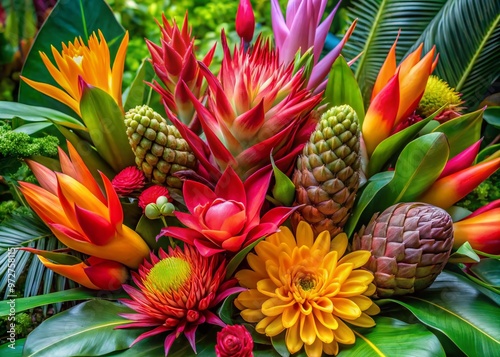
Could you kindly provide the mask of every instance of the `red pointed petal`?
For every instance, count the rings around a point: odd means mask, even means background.
[[[88,277],[92,283],[98,287],[103,290],[115,290],[119,289],[122,285],[128,278],[128,272],[127,268],[123,265],[117,262],[108,260],[95,265],[92,265],[84,269],[84,272]]]
[[[228,166],[219,180],[215,188],[215,196],[227,200],[233,200],[237,202],[241,202],[245,208],[247,204],[247,200],[245,191],[245,187],[243,183],[231,166]]]
[[[272,170],[265,170],[267,171],[260,170],[253,174],[245,180],[244,184],[247,198],[247,214],[248,220],[247,227],[254,222],[259,216],[261,208],[265,199],[265,196],[267,192],[272,174]]]
[[[107,199],[107,205],[109,212],[109,220],[111,224],[115,229],[119,231],[121,230],[121,226],[123,222],[123,212],[121,204],[118,195],[113,187],[111,182],[104,174],[100,172],[100,175],[103,181],[105,188]]]
[[[371,100],[372,102],[375,97],[385,86],[391,78],[396,72],[396,47],[399,36],[401,31],[398,31],[398,34],[379,72],[372,92]]]
[[[204,185],[198,182],[189,180],[184,182],[183,187],[183,193],[185,205],[192,214],[197,206],[203,206],[214,201],[218,197],[211,189]]]
[[[115,227],[109,222],[104,218],[91,211],[82,208],[75,204],[75,214],[79,224],[82,230],[92,243],[100,246],[105,245],[114,237],[115,233]]]
[[[209,257],[216,254],[224,252],[224,249],[220,249],[220,248],[214,245],[209,243],[209,241],[204,241],[196,239],[195,239],[193,243],[196,248],[197,248],[201,255],[205,257]]]
[[[448,161],[445,166],[438,179],[447,176],[456,172],[464,169],[470,166],[474,161],[476,157],[479,150],[482,139],[481,139]]]
[[[51,170],[41,164],[29,159],[24,160],[36,177],[40,185],[46,190],[55,195],[57,195],[57,181],[55,173]]]
[[[478,209],[468,216],[467,217],[467,218],[471,218],[488,211],[496,208],[500,208],[500,199],[496,199],[498,200],[493,201],[482,207]]]
[[[262,99],[258,105],[239,116],[234,120],[233,127],[233,131],[237,137],[238,140],[243,141],[251,141],[256,134],[265,122],[264,103]]]

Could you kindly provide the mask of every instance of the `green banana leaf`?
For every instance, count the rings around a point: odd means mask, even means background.
[[[36,356],[48,356],[52,355],[63,356],[97,356],[120,350],[127,349],[139,334],[144,331],[140,329],[114,329],[118,326],[126,324],[129,320],[119,316],[120,313],[128,313],[132,310],[122,305],[104,300],[90,300],[58,314],[46,320],[32,332],[28,336],[24,347],[23,356],[27,357]]]
[[[412,356],[417,357],[442,357],[446,356],[445,352],[438,338],[421,324],[408,324],[399,320],[387,317],[375,317],[376,324],[375,328],[359,330],[359,332],[355,331],[356,341],[354,345],[350,346],[343,346],[337,357],[360,356],[376,356],[380,357],[403,356],[408,357]]]
[[[478,352],[483,356],[497,356],[500,346],[500,330],[497,325],[500,318],[500,310],[497,304],[478,291],[476,284],[459,275],[444,270],[429,288],[415,295],[402,297],[401,299],[386,299],[380,300],[381,304],[388,302],[396,303],[406,308],[422,323],[443,333],[457,345],[467,356],[478,356]]]
[[[487,94],[488,89],[491,85],[500,75],[500,68],[498,64],[500,60],[500,0],[449,0],[424,31],[412,49],[420,42],[424,42],[424,51],[427,51],[435,44],[440,57],[438,64],[433,74],[447,81],[453,88],[462,93],[462,98],[469,109],[475,109]]]
[[[21,287],[18,281],[19,277],[25,272],[27,273],[24,285],[24,297],[34,296],[40,293],[45,294],[50,293],[54,287],[62,290],[69,281],[65,278],[59,275],[55,275],[52,271],[48,269],[37,259],[32,259],[34,255],[28,252],[15,249],[22,246],[31,248],[51,250],[65,248],[53,235],[46,225],[33,215],[17,215],[0,224],[0,291],[5,291],[4,300],[9,295],[17,295],[17,298],[21,298]],[[13,292],[6,288],[9,283],[13,283],[14,287]],[[13,264],[9,262],[9,258],[15,258]],[[0,311],[5,307],[0,304]],[[74,286],[73,281],[70,285]]]
[[[22,339],[16,339],[16,340],[12,349],[11,344],[12,343],[8,342],[0,346],[0,355],[3,357],[21,357],[24,345],[26,339],[24,338]]]
[[[358,84],[351,69],[343,56],[339,56],[335,61],[330,71],[324,97],[325,101],[329,103],[329,107],[347,104],[353,108],[358,116],[359,126],[361,128],[364,119],[365,111],[363,103],[363,98]]]
[[[423,0],[411,1],[389,0],[357,0],[351,2],[348,15],[350,20],[359,19],[356,28],[344,47],[343,54],[349,60],[362,53],[362,57],[353,64],[355,77],[360,85],[362,95],[365,100],[365,105],[369,101],[374,82],[385,59],[400,30],[401,31],[397,47],[396,55],[398,63],[419,37],[427,26],[445,4],[447,0]]]
[[[70,1],[58,1],[39,31],[25,62],[22,72],[23,76],[32,80],[57,85],[41,60],[39,53],[41,51],[45,53],[51,61],[55,61],[51,49],[51,45],[61,51],[61,43],[73,42],[76,37],[81,37],[86,40],[92,33],[101,30],[110,48],[111,58],[115,55],[125,31],[115,18],[108,4],[103,0],[72,0]],[[77,114],[63,104],[35,90],[21,80],[18,102],[31,105],[48,107],[65,113],[76,118]]]

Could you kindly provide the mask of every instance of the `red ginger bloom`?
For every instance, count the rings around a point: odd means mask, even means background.
[[[270,164],[269,154],[271,153],[282,171],[288,171],[316,125],[313,110],[321,99],[321,95],[313,95],[306,87],[306,79],[302,69],[294,73],[293,65],[280,64],[277,52],[271,48],[270,43],[259,38],[250,50],[245,50],[243,44],[231,54],[223,33],[222,42],[224,57],[218,79],[205,65],[200,63],[200,68],[209,83],[207,107],[197,98],[196,93],[189,93],[206,137],[205,143],[170,113],[170,118],[193,150],[202,166],[206,169],[210,176],[209,180],[215,182],[226,167],[231,165],[241,178],[246,178],[259,169]],[[206,159],[207,153],[211,153],[213,158]]]
[[[188,180],[183,183],[183,195],[186,206],[190,213],[176,211],[175,215],[187,228],[168,226],[170,227],[163,228],[158,238],[164,235],[173,237],[195,246],[203,256],[209,256],[226,250],[235,253],[260,238],[276,232],[280,224],[285,221],[296,208],[288,207],[277,207],[270,210],[260,218],[260,212],[268,188],[271,172],[260,171],[250,177],[243,183],[230,166],[224,172],[213,191],[208,187],[195,181]]]
[[[191,36],[191,29],[188,25],[188,18],[186,13],[181,29],[173,20],[171,25],[163,14],[162,19],[163,26],[158,22],[161,32],[161,45],[159,46],[148,40],[146,42],[151,55],[151,62],[161,82],[154,80],[152,86],[162,97],[164,103],[171,111],[175,113],[182,122],[186,124],[191,124],[195,112],[194,107],[188,97],[186,91],[186,87],[191,91],[196,98],[202,98],[205,93],[206,86],[203,86],[203,76],[200,72],[194,49],[194,37]],[[215,45],[206,55],[202,61],[204,65],[209,66],[212,60],[215,49]]]
[[[164,186],[159,185],[155,185],[148,188],[142,192],[138,199],[138,205],[144,210],[147,205],[151,203],[155,203],[158,198],[162,196],[166,197],[170,202],[172,201],[168,189]]]
[[[228,325],[217,333],[217,343],[215,347],[216,357],[253,357],[253,352],[252,352],[254,343],[251,335],[243,325]]]
[[[117,174],[113,179],[111,183],[117,194],[121,196],[125,196],[129,195],[136,190],[143,188],[145,183],[145,177],[143,172],[134,166],[129,166],[124,169]]]
[[[240,0],[236,16],[236,21],[235,23],[236,31],[241,38],[246,42],[251,42],[254,33],[255,25],[255,18],[251,3],[249,0]]]
[[[210,310],[232,294],[245,289],[233,286],[237,283],[235,279],[223,282],[226,272],[226,264],[217,256],[207,258],[202,256],[193,248],[187,245],[182,249],[178,246],[174,248],[169,248],[168,254],[161,249],[158,257],[151,252],[150,256],[151,262],[145,261],[139,268],[138,273],[132,271],[132,278],[139,290],[127,285],[123,285],[124,290],[130,295],[131,299],[119,299],[123,303],[137,312],[120,315],[135,322],[117,327],[119,328],[154,327],[154,329],[143,333],[134,341],[132,345],[148,337],[170,331],[165,340],[165,355],[168,355],[169,350],[175,339],[183,332],[196,353],[195,334],[198,325],[205,323],[213,324],[225,327],[224,323]]]

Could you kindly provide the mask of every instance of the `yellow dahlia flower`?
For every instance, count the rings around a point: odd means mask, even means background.
[[[279,232],[269,236],[255,247],[256,254],[248,253],[247,260],[251,269],[240,270],[236,275],[241,285],[250,289],[239,294],[235,302],[244,320],[251,323],[257,323],[256,332],[272,337],[286,331],[285,340],[289,353],[297,353],[304,345],[307,356],[321,356],[323,352],[330,355],[337,355],[339,348],[338,343],[351,344],[355,343],[355,334],[345,322],[362,327],[371,327],[376,324],[370,316],[380,311],[369,297],[375,290],[372,272],[357,269],[365,264],[370,256],[370,252],[361,250],[350,253],[339,259],[345,252],[348,242],[345,233],[338,234],[331,242],[329,231],[324,231],[315,239],[310,225],[302,221],[298,224],[296,238],[287,227],[281,227]]]

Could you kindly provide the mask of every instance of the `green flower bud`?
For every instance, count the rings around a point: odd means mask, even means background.
[[[164,216],[171,216],[175,210],[175,206],[172,203],[168,202],[166,204],[162,205],[160,209],[160,213]]]
[[[168,203],[169,202],[167,197],[165,196],[159,196],[156,201],[156,205],[160,207]]]
[[[157,205],[153,203],[150,203],[145,207],[145,211],[144,212],[147,218],[152,219],[158,219],[161,215],[161,213]]]

